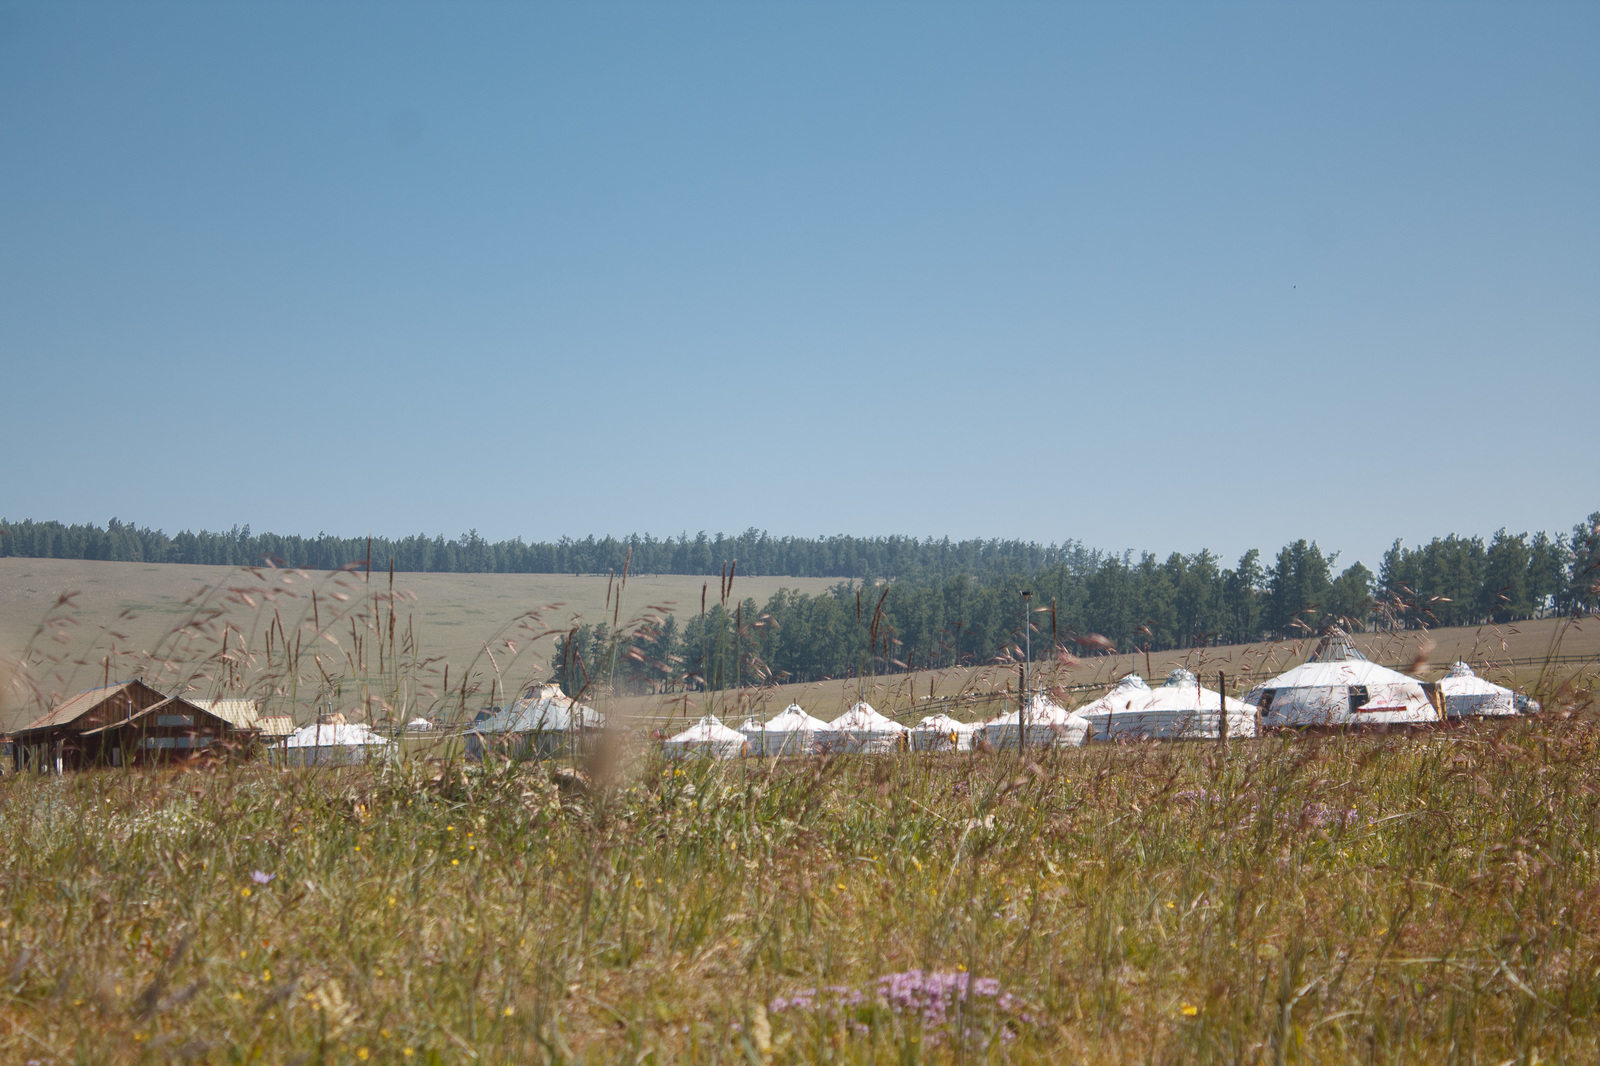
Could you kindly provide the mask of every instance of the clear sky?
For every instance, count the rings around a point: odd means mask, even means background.
[[[478,531],[491,538],[689,530],[1076,538],[1098,548],[1238,552],[1304,536],[1374,566],[1391,538],[1568,528],[1600,503],[1600,5],[1340,4],[341,4],[0,4],[0,516],[347,535]]]

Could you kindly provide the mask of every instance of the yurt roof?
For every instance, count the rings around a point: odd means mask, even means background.
[[[1307,662],[1367,661],[1365,656],[1356,648],[1348,633],[1339,627],[1335,626],[1329,628]]]
[[[1222,698],[1218,692],[1204,688],[1193,673],[1181,668],[1172,671],[1164,684],[1152,690],[1151,697],[1142,709],[1148,711],[1183,711],[1188,710],[1217,711],[1222,708]],[[1242,711],[1247,705],[1244,700],[1230,697],[1227,703],[1228,711]]]
[[[348,747],[375,745],[380,746],[387,745],[391,742],[376,734],[364,723],[313,723],[296,730],[285,742],[287,748],[343,746]]]
[[[1122,678],[1103,696],[1077,709],[1076,713],[1083,716],[1113,713],[1119,714],[1139,710],[1148,704],[1152,696],[1151,690],[1143,678],[1136,674],[1129,674]]]
[[[743,734],[726,726],[713,715],[708,714],[687,729],[669,739],[667,743],[692,744],[726,742],[743,744],[745,740]]]
[[[858,703],[838,718],[829,723],[829,728],[836,730],[848,730],[864,732],[894,732],[903,731],[905,727],[878,712],[864,701]]]
[[[603,716],[591,708],[577,703],[551,686],[541,686],[536,695],[523,698],[477,722],[474,728],[481,733],[517,733],[551,731],[565,731],[575,728],[600,728],[603,724]]]
[[[1041,694],[1036,693],[1028,699],[1026,709],[1029,726],[1065,725],[1076,716],[1065,708],[1053,702]],[[1020,725],[1021,710],[1013,710],[992,720],[987,725]]]
[[[1478,676],[1467,663],[1458,661],[1439,683],[1439,688],[1448,696],[1488,696],[1515,695],[1510,689],[1496,684]]]
[[[1361,658],[1342,658],[1322,660],[1313,659],[1259,685],[1256,689],[1323,688],[1353,685],[1418,684],[1417,680],[1404,674]]]
[[[972,724],[960,722],[946,714],[941,713],[924,717],[912,728],[917,731],[947,733],[954,731],[961,732],[971,731],[974,727]]]
[[[762,727],[766,730],[775,732],[810,731],[827,728],[828,723],[810,715],[797,704],[791,704]]]

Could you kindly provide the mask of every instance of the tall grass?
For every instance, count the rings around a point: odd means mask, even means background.
[[[548,764],[495,763],[478,771],[418,761],[380,768],[284,772],[249,764],[184,773],[93,772],[62,778],[6,777],[0,789],[0,1059],[52,1061],[841,1061],[1593,1061],[1600,1050],[1598,730],[1577,719],[1411,737],[1268,738],[1247,744],[1116,745],[1020,758],[911,756],[672,766],[642,751],[554,785]]]
[[[283,771],[251,760],[181,770],[0,777],[0,1061],[74,1062],[1005,1061],[1009,1062],[1592,1061],[1599,1055],[1600,739],[1581,688],[1550,688],[1544,719],[1413,736],[1284,736],[1227,744],[1116,744],[1063,752],[813,758],[724,764],[663,762],[650,746],[609,744],[583,765],[411,758],[381,766]],[[35,704],[136,668],[170,690],[257,697],[271,710],[304,712],[327,701],[393,723],[417,713],[457,720],[543,672],[552,607],[523,613],[456,668],[425,655],[408,619],[408,598],[383,575],[259,570],[197,595],[189,618],[151,651],[120,649],[115,622],[76,636],[69,597],[44,621],[18,675]],[[892,711],[917,706],[911,674],[879,681]],[[701,699],[724,714],[756,705],[763,695],[745,689]],[[611,621],[625,628],[618,586]]]

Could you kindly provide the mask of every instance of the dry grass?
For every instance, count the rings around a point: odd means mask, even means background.
[[[168,684],[193,683],[201,695],[213,695],[214,663],[226,626],[235,629],[234,642],[259,634],[265,623],[261,606],[269,593],[292,637],[297,619],[311,623],[308,593],[342,576],[314,573],[247,571],[226,567],[37,559],[0,558],[0,673],[35,649],[28,672],[46,695],[80,691],[104,680],[108,653],[119,670],[157,669]],[[442,664],[455,663],[454,688],[464,669],[475,669],[480,683],[491,672],[483,648],[507,637],[508,621],[536,614],[540,632],[586,622],[608,621],[606,576],[406,573],[396,576],[398,620],[424,658],[441,667],[433,689],[443,689]],[[627,587],[628,612],[659,605],[685,616],[698,610],[704,578],[632,575]],[[836,583],[830,579],[740,577],[734,593],[763,601],[782,586],[814,594]],[[344,575],[339,588],[325,588],[319,611],[343,620],[371,587],[361,575]],[[38,710],[38,695],[0,679],[0,729],[11,727]],[[549,639],[540,642],[525,671],[543,675],[553,648]],[[382,611],[387,609],[387,573],[373,575]],[[353,676],[352,670],[339,671],[338,655],[333,655],[329,673],[336,679]],[[329,624],[315,627],[343,640],[349,630]],[[313,691],[323,679],[306,663]],[[75,593],[63,608],[55,608],[60,596]],[[373,629],[366,618],[357,629]]]
[[[104,770],[60,778],[6,775],[0,791],[0,1062],[841,1061],[1188,1062],[1593,1060],[1598,1051],[1600,892],[1600,739],[1582,686],[1555,687],[1544,719],[1407,737],[1269,737],[1241,744],[1115,745],[1037,755],[877,756],[729,764],[671,763],[620,738],[586,784],[553,777],[550,764],[461,765],[448,745],[416,747],[393,766],[289,772],[251,761],[179,771]],[[543,671],[568,607],[528,607],[491,629],[464,662],[430,654],[417,631],[418,600],[379,576],[239,570],[166,615],[166,629],[146,647],[76,601],[54,603],[25,645],[12,684],[32,708],[63,687],[136,668],[170,689],[255,694],[270,709],[304,710],[322,696],[396,720],[418,711],[459,716]],[[894,711],[924,690],[1002,690],[1012,666],[880,680],[868,697]],[[1188,665],[1239,675],[1289,664],[1303,646],[1192,652]],[[786,701],[792,691],[692,696],[683,713]],[[1093,680],[1127,667],[1103,660],[1045,668],[1047,683]],[[810,709],[835,688],[841,705],[860,690],[853,682],[806,689]],[[1558,651],[1587,649],[1590,633],[1568,628]],[[1551,652],[1554,637],[1525,629],[1512,637]],[[627,721],[627,702],[600,700],[615,721]],[[1450,635],[1435,634],[1434,660],[1451,656]]]
[[[9,777],[0,782],[0,1059],[19,1062],[593,1061],[1417,1062],[1593,1061],[1600,1052],[1598,729],[1577,719],[1418,736],[1267,739],[1248,744],[1102,746],[1039,758],[905,756],[675,767],[636,752],[589,792],[556,789],[545,766],[496,765],[481,773],[413,762],[385,769],[282,773],[257,764],[185,773],[94,772],[64,779]],[[995,980],[945,1012],[878,996],[880,977],[914,970]]]

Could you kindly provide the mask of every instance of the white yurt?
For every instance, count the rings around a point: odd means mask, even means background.
[[[1079,708],[1074,712],[1089,723],[1088,740],[1104,740],[1121,731],[1116,726],[1116,716],[1131,714],[1141,710],[1152,698],[1151,688],[1139,674],[1130,673],[1117,681],[1105,695]]]
[[[494,750],[513,758],[577,753],[585,748],[604,726],[603,716],[591,708],[575,702],[553,682],[532,686],[522,697],[503,709],[491,713],[478,720],[467,735],[467,755],[479,759],[486,750]]]
[[[283,743],[284,763],[289,766],[342,765],[357,764],[390,757],[396,749],[394,742],[377,734],[367,724],[346,722],[340,714],[295,730]]]
[[[1081,715],[1070,712],[1040,693],[1034,693],[1028,698],[1025,708],[1009,712],[983,724],[975,736],[994,749],[1016,749],[1024,715],[1026,719],[1026,748],[1054,747],[1075,747],[1083,744],[1089,731],[1089,722]]]
[[[1489,716],[1509,716],[1518,714],[1517,695],[1513,690],[1500,686],[1478,676],[1466,662],[1458,660],[1437,684],[1444,697],[1446,716],[1450,718]]]
[[[1146,739],[1220,739],[1224,701],[1220,693],[1202,687],[1195,674],[1186,669],[1172,670],[1164,684],[1153,690],[1147,690],[1148,698],[1117,713],[1114,706],[1090,713],[1086,707],[1082,712],[1092,725],[1095,739],[1122,737]],[[1228,737],[1254,737],[1257,730],[1255,707],[1235,696],[1225,700]]]
[[[697,756],[724,759],[739,757],[746,752],[748,745],[744,734],[726,726],[713,715],[708,714],[686,730],[662,742],[664,754],[674,758]]]
[[[974,733],[980,727],[974,723],[963,723],[943,713],[925,717],[908,730],[909,747],[913,750],[924,751],[969,751]]]
[[[864,701],[856,704],[851,709],[827,724],[827,728],[816,736],[817,747],[830,751],[841,752],[887,752],[897,750],[907,741],[907,728],[879,713]]]
[[[1436,686],[1368,661],[1355,647],[1344,631],[1332,629],[1308,661],[1253,689],[1245,699],[1259,708],[1263,726],[1326,727],[1364,727],[1423,724],[1441,721],[1442,699]]]
[[[774,756],[811,754],[816,734],[829,728],[827,723],[808,714],[798,704],[791,704],[768,722],[762,723],[753,719],[740,729],[749,743],[752,754]]]

